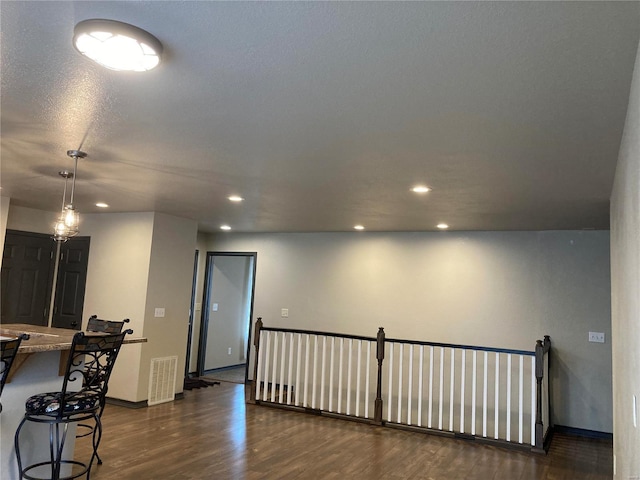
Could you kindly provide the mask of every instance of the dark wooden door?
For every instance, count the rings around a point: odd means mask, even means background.
[[[49,235],[26,232],[7,230],[5,240],[1,272],[1,323],[23,323],[37,325],[47,325],[50,300],[55,251],[56,245]]]
[[[60,328],[81,329],[82,320],[90,241],[90,237],[74,237],[61,245],[60,259],[58,269],[52,326]]]

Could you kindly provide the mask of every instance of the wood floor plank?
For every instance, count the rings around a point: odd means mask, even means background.
[[[419,480],[453,479],[484,480],[609,480],[612,476],[612,442],[559,435],[555,437],[548,455],[532,454],[469,441],[423,434],[245,404],[244,386],[225,382],[214,387],[185,391],[185,399],[138,410],[108,405],[103,415],[104,434],[99,452],[105,464],[93,466],[92,480],[191,480],[204,479],[235,480],[269,480],[274,479],[313,480],[325,479],[386,480],[414,479]],[[76,456],[80,458],[88,453],[88,445],[79,439]]]

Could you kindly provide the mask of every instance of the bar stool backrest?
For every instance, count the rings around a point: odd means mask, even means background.
[[[134,332],[130,329],[123,332],[114,334],[97,334],[93,335],[79,332],[74,335],[70,353],[63,382],[60,399],[60,405],[66,406],[57,410],[56,414],[59,418],[70,415],[67,407],[76,403],[80,404],[95,403],[97,410],[103,402],[106,395],[110,376],[117,357],[126,335]],[[68,391],[73,385],[69,383],[79,381],[83,384],[79,391]]]
[[[28,339],[30,335],[22,334],[14,338],[1,341],[0,376],[0,396],[3,390],[12,365],[18,352],[18,350],[23,339]]]
[[[93,315],[89,318],[86,330],[88,332],[116,333],[120,333],[122,331],[124,324],[129,322],[130,320],[127,318],[121,321],[104,320],[97,318],[97,315]]]

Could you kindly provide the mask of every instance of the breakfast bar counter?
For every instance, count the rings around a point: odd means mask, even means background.
[[[14,434],[24,415],[26,399],[39,393],[60,391],[62,385],[62,381],[72,343],[76,330],[21,324],[1,324],[0,329],[0,337],[13,337],[26,332],[31,338],[22,341],[0,400],[3,407],[0,416],[0,479],[18,478],[14,444]],[[24,436],[32,447],[29,452],[23,452],[23,461],[29,464],[33,458],[48,457],[48,427],[41,425],[29,425],[30,429],[24,428],[20,437]],[[75,434],[70,430],[65,450],[73,451]],[[125,344],[146,342],[146,338],[125,338]],[[43,431],[34,427],[45,427]]]

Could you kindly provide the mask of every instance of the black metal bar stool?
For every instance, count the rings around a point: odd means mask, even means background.
[[[121,321],[117,321],[100,319],[96,315],[92,315],[89,319],[87,324],[86,331],[91,332],[109,333],[113,334],[122,332],[125,323],[129,323],[130,319],[126,318]],[[77,428],[84,428],[84,433],[76,434],[76,438],[82,438],[93,433],[93,426],[85,423],[79,423]],[[99,418],[101,418],[106,404],[106,394],[103,398],[98,414]],[[102,460],[97,451],[96,452],[96,460],[99,465],[103,463]]]
[[[96,315],[92,315],[89,319],[86,329],[87,332],[117,333],[121,332],[125,323],[129,323],[130,319],[126,318],[121,321],[117,321],[100,319]]]
[[[102,433],[102,428],[99,413],[106,394],[111,373],[125,336],[133,331],[128,330],[118,334],[86,334],[80,331],[74,335],[64,377],[61,391],[34,395],[26,401],[25,414],[15,433],[15,448],[20,475],[19,479],[42,480],[41,476],[35,477],[30,474],[34,469],[38,469],[34,474],[42,475],[45,465],[50,468],[51,480],[69,480],[85,475],[89,480],[92,464],[96,456]],[[27,421],[49,425],[49,442],[50,458],[27,466],[23,466],[20,453],[20,432]],[[92,441],[92,455],[86,463],[62,457],[68,429],[70,424],[89,420],[94,422]],[[61,476],[62,465],[71,465],[72,473],[66,476]],[[71,391],[75,384],[79,391]]]
[[[15,359],[22,340],[27,340],[30,336],[24,333],[14,338],[7,338],[0,341],[1,356],[0,357],[0,397],[1,395]],[[2,405],[0,402],[0,413],[2,410]]]

